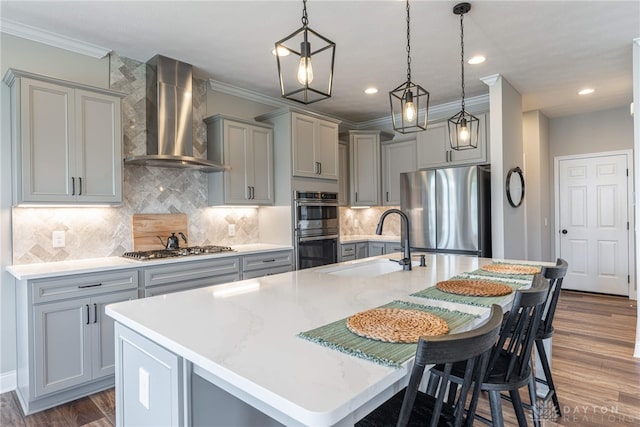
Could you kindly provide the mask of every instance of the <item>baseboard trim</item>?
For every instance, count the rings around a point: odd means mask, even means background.
[[[635,358],[640,358],[640,341],[636,343],[634,355]]]
[[[15,390],[17,385],[16,374],[16,370],[3,373],[0,373],[0,393],[4,393]]]

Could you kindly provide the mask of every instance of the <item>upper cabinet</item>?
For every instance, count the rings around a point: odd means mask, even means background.
[[[220,115],[216,115],[205,119],[207,126],[208,148],[208,155],[210,159],[227,167],[223,173],[208,174],[209,184],[209,205],[229,204],[238,205],[270,205],[274,204],[273,155],[273,128],[268,125],[231,118]]]
[[[386,141],[393,137],[392,133],[381,131],[370,131],[349,131],[350,144],[350,150],[349,154],[350,162],[350,202],[352,206],[373,206],[380,205],[380,184],[381,180],[380,171],[380,159],[381,141]]]
[[[86,86],[15,70],[9,70],[3,79],[11,90],[13,156],[16,169],[14,173],[14,204],[44,203],[101,204],[118,204],[122,202],[122,151],[121,98],[125,95],[110,90]]]
[[[417,170],[416,151],[416,139],[409,139],[411,140],[393,141],[386,142],[382,144],[382,205],[396,206],[400,205],[400,174],[406,172],[412,172]]]
[[[333,122],[295,112],[292,112],[292,138],[293,176],[338,180],[338,124]]]
[[[429,124],[427,130],[417,133],[417,163],[418,169],[432,168],[454,166],[470,164],[483,164],[488,162],[488,139],[486,123],[488,119],[488,113],[474,114],[479,120],[479,128],[478,146],[477,148],[458,151],[451,149],[449,141],[448,129],[446,121],[433,124]]]

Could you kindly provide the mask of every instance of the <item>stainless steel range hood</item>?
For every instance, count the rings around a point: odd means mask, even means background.
[[[197,169],[206,172],[224,171],[224,167],[211,161],[193,156],[193,114],[192,91],[192,65],[163,56],[157,55],[147,62],[146,73],[147,90],[146,95],[147,149],[147,154],[125,158],[125,162],[129,164],[138,164],[150,166]]]

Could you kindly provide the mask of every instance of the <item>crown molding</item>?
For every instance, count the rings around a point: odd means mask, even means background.
[[[491,87],[491,86],[495,85],[500,78],[502,76],[499,74],[494,74],[492,75],[480,78],[481,81],[487,85]]]
[[[212,79],[209,79],[209,85],[211,89],[220,92],[263,104],[279,108],[291,108],[298,109],[303,108],[309,111],[341,121],[340,126],[343,128],[357,130],[375,128],[392,128],[391,116],[387,116],[376,119],[360,122],[349,121],[336,116],[329,115],[323,112],[304,107],[297,103],[261,94],[257,92],[242,88],[223,82]],[[460,109],[460,101],[456,100],[435,106],[429,108],[429,121],[435,121],[447,118]],[[485,94],[474,97],[465,98],[465,104],[470,110],[480,111],[487,110],[489,106],[489,94]]]
[[[19,37],[84,55],[100,59],[111,53],[111,49],[85,42],[55,33],[17,22],[0,18],[0,32]]]
[[[285,108],[302,109],[316,113],[320,115],[334,119],[342,124],[340,126],[352,127],[357,126],[357,123],[346,121],[344,119],[307,107],[302,107],[302,104],[286,100],[281,98],[277,98],[246,89],[223,82],[212,79],[209,79],[209,87],[213,90],[255,102],[279,108]]]

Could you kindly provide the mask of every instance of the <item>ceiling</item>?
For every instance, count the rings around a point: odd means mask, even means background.
[[[466,96],[470,97],[488,93],[488,87],[479,78],[499,73],[523,95],[523,111],[538,109],[551,118],[630,105],[632,98],[632,39],[640,37],[640,0],[628,1],[475,1],[464,19],[465,58],[482,53],[488,60],[480,65],[465,65]],[[275,58],[271,53],[275,42],[301,27],[302,1],[4,1],[0,5],[1,20],[24,24],[110,49],[122,56],[144,61],[159,53],[194,65],[196,74],[276,98],[280,97]],[[310,0],[307,4],[310,27],[336,43],[333,97],[311,105],[312,109],[355,122],[374,120],[390,115],[388,92],[406,80],[406,10],[404,1],[347,1]],[[432,106],[460,100],[460,48],[459,17],[451,12],[457,1],[415,1],[411,2],[411,54],[412,80],[430,92]],[[579,96],[576,92],[586,86],[597,90],[591,96]],[[374,95],[364,95],[367,86],[376,86],[380,92]]]

